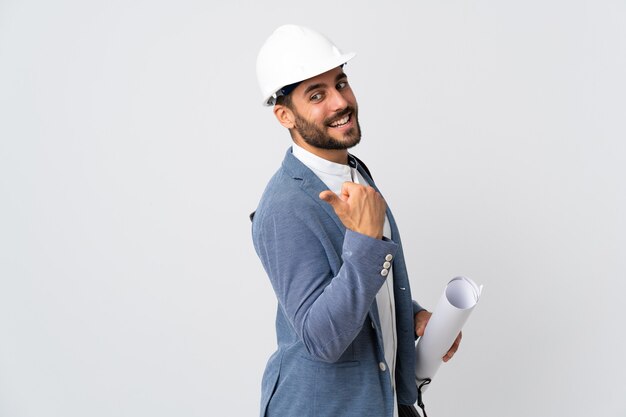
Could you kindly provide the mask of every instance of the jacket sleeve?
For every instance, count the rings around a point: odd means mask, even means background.
[[[259,219],[253,234],[255,248],[269,277],[279,302],[280,306],[309,353],[317,359],[328,362],[336,362],[359,333],[377,293],[386,278],[380,274],[386,257],[395,255],[399,245],[389,240],[379,240],[349,230],[345,232],[340,263],[337,258],[334,263],[341,266],[334,275],[331,266],[332,259],[338,256],[330,243],[326,230],[316,221],[310,218],[306,220],[301,216],[287,216],[283,213],[275,213]]]

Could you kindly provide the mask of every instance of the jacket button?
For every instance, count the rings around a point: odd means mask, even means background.
[[[390,254],[387,254],[385,258],[386,261],[391,261],[393,258],[394,257]]]
[[[391,263],[387,261],[388,262],[384,262],[383,266],[385,269],[389,269],[391,267]]]
[[[385,269],[381,270],[380,274],[384,277],[385,277],[389,274],[389,270],[388,269]]]
[[[380,362],[379,365],[380,370],[383,372],[386,370],[386,366],[384,362]]]

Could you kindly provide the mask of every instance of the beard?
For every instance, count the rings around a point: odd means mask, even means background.
[[[360,142],[361,136],[361,130],[359,125],[357,112],[355,108],[350,106],[329,118],[325,119],[321,126],[313,122],[310,122],[302,117],[294,109],[295,120],[295,124],[294,128],[306,143],[317,148],[331,150],[340,150],[352,148]],[[335,139],[327,133],[328,129],[333,129],[328,125],[342,118],[351,112],[351,116],[354,120],[354,126],[348,131],[344,135],[342,140]]]

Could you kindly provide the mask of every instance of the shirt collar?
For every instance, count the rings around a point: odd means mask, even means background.
[[[342,176],[350,176],[351,168],[356,168],[356,162],[350,154],[348,157],[348,161],[349,165],[346,165],[333,162],[320,157],[310,152],[294,143],[292,148],[293,150],[293,155],[306,165],[308,167],[315,171],[319,171],[329,175]]]

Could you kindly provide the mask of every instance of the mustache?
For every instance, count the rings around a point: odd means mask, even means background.
[[[338,112],[334,115],[326,119],[325,119],[324,123],[327,125],[331,124],[342,118],[348,114],[352,113],[355,114],[355,108],[351,106],[347,106],[346,108]]]

